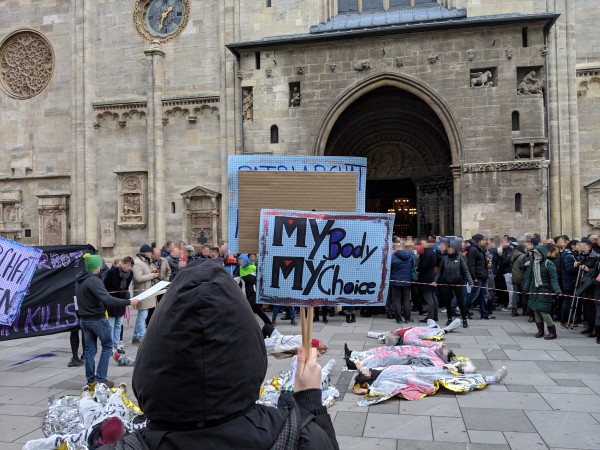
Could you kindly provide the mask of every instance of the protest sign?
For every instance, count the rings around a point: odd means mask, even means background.
[[[167,288],[171,283],[167,281],[160,281],[148,289],[136,295],[134,298],[141,301],[147,298],[154,297],[161,295],[165,293]]]
[[[349,157],[284,156],[256,155],[235,155],[228,158],[228,249],[232,253],[257,252],[260,209],[289,209],[292,204],[294,209],[329,211],[349,211],[364,212],[365,205],[367,158]],[[238,176],[248,172],[259,172],[243,177]]]
[[[299,306],[378,306],[384,304],[387,296],[392,244],[393,217],[387,214],[288,211],[284,210],[261,210],[260,239],[257,289],[257,302],[280,305]]]
[[[0,325],[8,325],[12,324],[18,312],[24,297],[28,289],[37,266],[38,261],[42,252],[39,248],[32,247],[10,240],[0,237]]]
[[[0,326],[0,340],[6,340],[53,334],[71,330],[77,327],[79,322],[74,299],[75,293],[75,279],[78,274],[85,270],[83,259],[84,253],[95,253],[95,249],[89,245],[62,246],[35,247],[40,253],[39,261],[34,265],[36,269],[28,291],[14,320],[10,325]]]

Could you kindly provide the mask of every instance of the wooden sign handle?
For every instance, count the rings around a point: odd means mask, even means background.
[[[302,344],[304,349],[305,357],[308,358],[310,354],[312,346],[311,344],[312,338],[312,328],[314,312],[314,307],[300,307],[301,322]]]

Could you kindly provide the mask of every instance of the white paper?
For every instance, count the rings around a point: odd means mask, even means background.
[[[153,297],[161,294],[165,292],[168,285],[171,283],[167,281],[160,281],[154,285],[150,288],[134,297],[132,298],[141,301],[147,298]]]

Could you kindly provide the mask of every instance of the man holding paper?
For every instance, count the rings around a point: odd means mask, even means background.
[[[116,307],[139,304],[137,299],[120,299],[110,295],[99,276],[102,265],[102,258],[97,255],[86,254],[84,258],[86,271],[79,274],[76,278],[75,290],[80,318],[80,326],[84,335],[85,345],[84,349],[86,376],[88,384],[95,382],[103,383],[110,387],[114,385],[107,377],[108,366],[113,347],[112,336],[112,328],[106,316],[106,307],[111,306]],[[95,358],[97,351],[97,338],[101,342],[102,350],[97,369],[95,365]]]

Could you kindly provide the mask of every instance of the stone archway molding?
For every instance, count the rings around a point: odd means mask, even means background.
[[[456,120],[450,108],[438,93],[426,83],[410,75],[390,72],[378,72],[359,80],[348,87],[339,95],[330,107],[323,118],[315,140],[314,155],[324,155],[329,136],[335,124],[343,112],[353,103],[361,97],[381,87],[394,87],[409,92],[424,101],[438,116],[443,125],[449,141],[453,166],[462,165],[462,137]]]
[[[337,121],[346,109],[361,97],[379,88],[386,87],[394,87],[409,92],[422,100],[438,115],[447,135],[451,153],[454,196],[454,233],[462,236],[462,189],[463,139],[456,119],[450,108],[440,95],[429,85],[415,77],[405,74],[382,71],[363,78],[350,85],[336,98],[323,117],[315,140],[314,149],[314,155],[324,155],[330,134]]]

